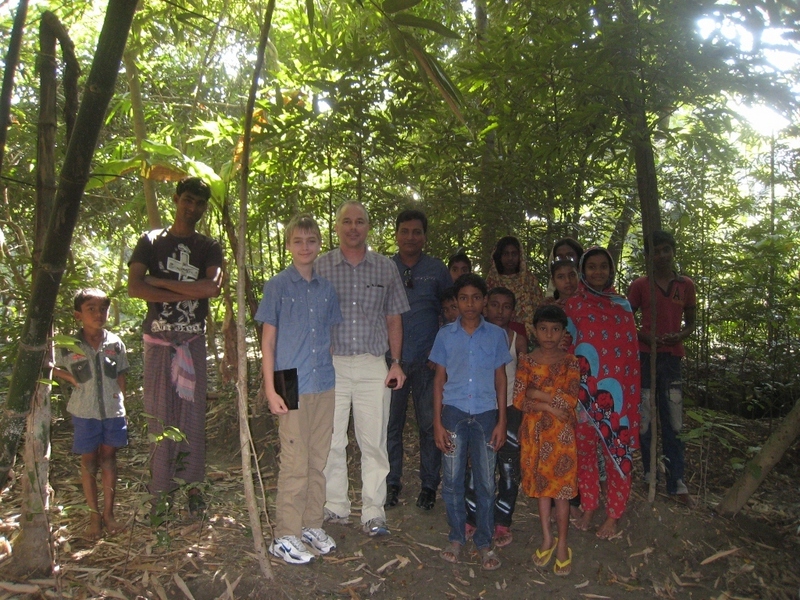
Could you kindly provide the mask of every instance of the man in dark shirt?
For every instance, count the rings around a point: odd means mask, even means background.
[[[150,231],[140,237],[129,263],[128,291],[130,296],[147,300],[148,309],[144,324],[144,407],[148,415],[148,433],[159,438],[151,446],[151,479],[149,490],[154,497],[153,511],[160,512],[169,500],[164,497],[178,487],[176,477],[188,483],[188,508],[193,515],[206,509],[198,486],[205,478],[205,422],[207,378],[206,369],[205,319],[208,313],[208,298],[219,296],[222,280],[222,251],[218,242],[196,232],[196,226],[206,211],[211,193],[209,186],[197,177],[186,177],[179,182],[173,198],[176,214],[170,228]],[[180,442],[163,435],[166,428],[177,428],[184,437]]]
[[[403,449],[403,436],[409,392],[413,397],[420,440],[420,468],[421,490],[416,505],[428,511],[435,505],[436,490],[440,482],[441,454],[435,444],[433,436],[433,371],[427,359],[439,328],[441,293],[452,285],[452,279],[444,262],[423,252],[427,231],[427,217],[419,210],[403,210],[396,219],[396,238],[399,252],[392,258],[400,273],[411,310],[402,315],[403,331],[402,362],[407,378],[405,386],[392,392],[387,438],[390,468],[387,478],[387,508],[397,505],[402,485]]]

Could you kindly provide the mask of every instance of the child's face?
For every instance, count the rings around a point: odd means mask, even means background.
[[[608,257],[602,253],[591,255],[584,263],[584,276],[589,286],[596,291],[603,291],[611,275],[611,271]]]
[[[493,294],[488,299],[486,309],[486,319],[491,323],[503,328],[507,328],[514,310],[512,299],[508,296],[504,294]]]
[[[314,231],[295,228],[286,242],[287,250],[291,253],[294,265],[306,266],[311,265],[319,253],[321,248],[321,241],[319,236]]]
[[[554,283],[555,287],[558,292],[560,300],[564,300],[573,296],[577,290],[578,282],[577,271],[574,266],[567,265],[562,267],[557,268],[553,276]]]
[[[109,307],[107,299],[97,298],[89,298],[83,302],[79,311],[75,311],[74,315],[77,321],[79,321],[87,332],[95,332],[101,330],[107,321]]]
[[[458,317],[460,313],[459,312],[458,304],[455,298],[445,300],[442,304],[443,316],[446,323],[451,323],[455,321]]]
[[[544,321],[539,321],[534,326],[535,330],[534,334],[538,345],[545,350],[549,350],[557,348],[561,342],[566,330],[561,323]]]
[[[461,276],[461,275],[468,274],[471,272],[469,265],[465,262],[455,262],[449,267],[449,271],[451,275],[453,282]]]
[[[479,319],[486,303],[486,298],[481,290],[471,285],[467,285],[459,290],[457,297],[457,301],[458,309],[462,319],[473,320]]]

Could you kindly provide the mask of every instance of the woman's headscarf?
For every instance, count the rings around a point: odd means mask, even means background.
[[[526,257],[517,238],[510,236],[505,236],[498,241],[492,254],[492,263],[486,278],[487,285],[489,289],[500,286],[508,288],[514,293],[516,301],[515,320],[524,324],[529,340],[533,339],[533,315],[542,300],[542,292],[537,277],[528,269]],[[503,251],[510,243],[520,250],[520,260],[518,273],[503,276],[499,273],[501,265],[500,260]]]

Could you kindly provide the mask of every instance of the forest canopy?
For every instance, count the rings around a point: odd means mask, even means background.
[[[421,207],[430,220],[427,252],[445,258],[462,247],[485,272],[494,241],[506,234],[518,235],[538,276],[546,281],[546,255],[553,241],[564,236],[609,247],[620,261],[619,290],[645,269],[642,251],[642,152],[651,151],[653,169],[649,200],[658,203],[662,226],[676,234],[680,267],[698,283],[699,327],[689,345],[693,398],[703,405],[744,414],[779,415],[791,407],[800,392],[797,362],[800,340],[798,280],[799,142],[800,7],[788,0],[607,2],[358,0],[277,2],[252,131],[246,249],[254,299],[267,279],[286,265],[281,226],[298,210],[316,214],[331,248],[333,211],[346,198],[364,201],[372,215],[371,247],[393,254],[394,217],[403,206]],[[117,301],[119,326],[135,330],[145,307],[125,294],[126,260],[139,233],[169,219],[174,182],[186,173],[207,178],[214,192],[204,231],[224,242],[230,282],[211,315],[218,325],[235,304],[233,252],[245,104],[265,5],[237,0],[156,0],[140,4],[92,168],[56,314],[56,331],[73,329],[69,298],[76,288],[87,284],[106,286]],[[0,236],[0,360],[11,369],[30,288],[35,209],[38,96],[38,26],[43,10],[51,10],[69,30],[82,71],[88,71],[105,5],[101,2],[41,2],[28,9],[0,181],[3,197]],[[17,3],[0,0],[0,39],[8,41]],[[749,122],[740,106],[768,106],[774,111]],[[59,124],[57,156],[65,155],[64,124]]]

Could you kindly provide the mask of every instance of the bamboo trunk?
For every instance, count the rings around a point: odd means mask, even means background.
[[[727,492],[725,496],[715,509],[720,514],[732,516],[740,510],[778,462],[800,433],[800,399],[793,408],[763,445],[759,453],[747,463],[741,476]]]
[[[256,556],[263,574],[268,579],[274,579],[261,526],[261,515],[255,493],[252,474],[252,456],[253,442],[249,426],[246,336],[246,257],[245,246],[247,219],[247,203],[250,147],[254,107],[275,5],[275,0],[269,0],[261,32],[252,82],[245,114],[242,157],[241,182],[239,193],[239,239],[242,243],[238,244],[236,255],[237,270],[239,275],[237,283],[237,298],[238,378],[237,382],[239,427],[244,491],[251,525]],[[269,517],[265,501],[263,508],[269,526]]]
[[[28,0],[20,0],[9,40],[9,49],[5,59],[2,87],[0,91],[0,175],[2,171],[8,127],[10,123],[10,111],[14,80],[19,57],[28,5]]]

